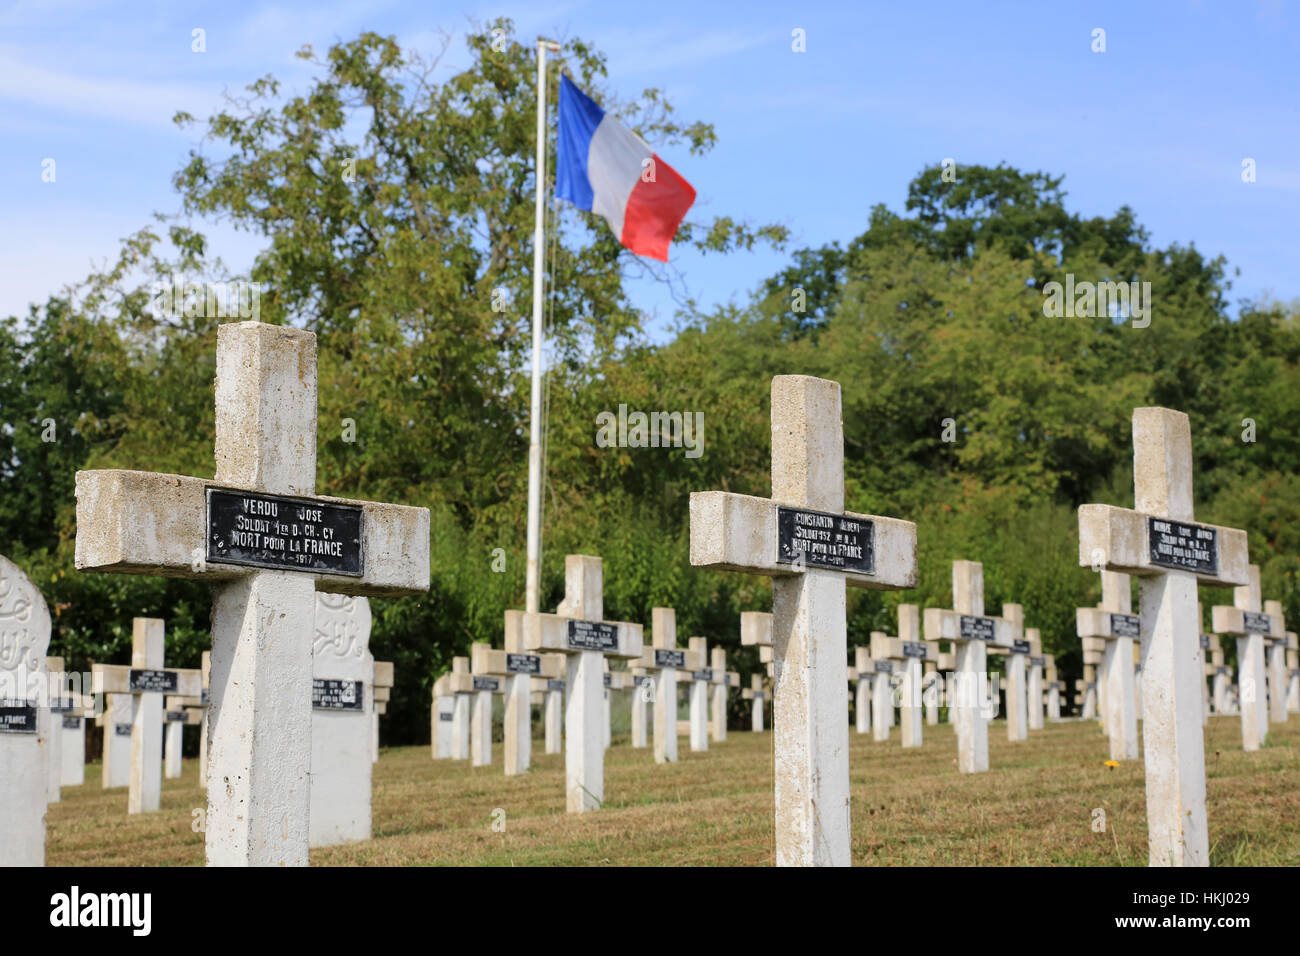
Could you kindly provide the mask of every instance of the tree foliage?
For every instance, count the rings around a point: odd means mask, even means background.
[[[765,579],[689,567],[688,493],[713,488],[769,494],[770,376],[806,372],[843,383],[847,506],[917,521],[922,579],[916,592],[851,594],[850,640],[895,627],[897,603],[949,606],[952,559],[984,561],[988,608],[1019,601],[1070,679],[1079,673],[1073,609],[1098,600],[1096,575],[1077,566],[1076,506],[1089,500],[1132,505],[1130,416],[1135,405],[1163,404],[1192,416],[1199,519],[1247,528],[1266,591],[1300,617],[1300,370],[1296,307],[1248,303],[1230,320],[1225,264],[1183,244],[1155,250],[1130,208],[1087,220],[1068,210],[1061,178],[1002,166],[920,171],[899,213],[878,205],[856,239],[798,251],[748,304],[685,314],[671,342],[648,344],[624,281],[643,264],[623,251],[602,220],[585,213],[552,214],[547,262],[552,370],[549,377],[544,606],[561,598],[564,553],[603,555],[608,617],[647,621],[654,605],[677,607],[681,632],[708,635],[746,673],[759,662],[739,645],[737,611],[771,606]],[[523,601],[536,55],[500,21],[469,37],[472,65],[455,75],[374,33],[302,56],[317,68],[310,88],[290,95],[266,76],[201,125],[205,136],[175,176],[183,216],[155,223],[125,240],[118,260],[25,316],[0,323],[0,518],[6,552],[33,575],[55,613],[55,649],[74,666],[125,659],[133,615],[167,619],[169,662],[193,666],[208,641],[208,590],[191,582],[75,573],[73,475],[78,468],[119,467],[211,475],[216,315],[152,313],[151,283],[231,278],[187,217],[219,217],[266,239],[249,277],[260,285],[260,319],[313,329],[320,339],[318,492],[430,506],[433,519],[429,594],[375,602],[374,654],[398,663],[388,740],[426,739],[429,685],[475,639],[499,643],[503,611]],[[715,140],[710,125],[682,122],[657,90],[624,104],[602,87],[606,65],[597,50],[572,39],[558,64],[650,141],[705,154]],[[1064,280],[1150,282],[1153,320],[1145,329],[1114,315],[1050,319],[1043,308],[1045,285]],[[703,451],[598,445],[597,416],[620,409],[703,415]],[[727,217],[683,224],[677,240],[724,254],[786,239],[782,226],[754,226]],[[506,553],[505,573],[493,572],[496,548]],[[1205,592],[1207,606],[1230,596]]]

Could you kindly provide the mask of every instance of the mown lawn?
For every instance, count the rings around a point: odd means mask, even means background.
[[[545,756],[535,744],[533,771],[525,777],[505,778],[498,744],[495,767],[473,769],[465,762],[433,761],[427,747],[384,749],[375,771],[373,840],[313,851],[314,865],[769,865],[772,858],[771,735],[732,731],[726,741],[701,754],[690,753],[683,737],[679,764],[656,766],[650,751],[633,749],[618,737],[606,757],[606,805],[598,812],[573,817],[564,812],[563,756]],[[969,776],[957,774],[955,737],[950,726],[925,727],[926,745],[905,751],[894,741],[878,744],[851,732],[854,862],[859,865],[1146,865],[1142,761],[1108,768],[1105,739],[1096,723],[1063,722],[1032,733],[1029,742],[1010,745],[1000,720],[990,727],[991,773]],[[1241,752],[1239,718],[1212,718],[1206,735],[1211,859],[1221,865],[1300,865],[1300,716],[1271,729],[1270,744],[1254,755]],[[128,817],[126,789],[102,790],[99,765],[87,766],[87,786],[63,790],[63,800],[49,808],[48,865],[202,865],[202,835],[194,830],[195,810],[206,806],[193,759],[178,780],[164,780],[161,812]],[[1095,832],[1099,809],[1105,813],[1105,832]]]

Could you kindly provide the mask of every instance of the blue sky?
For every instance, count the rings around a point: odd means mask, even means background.
[[[1281,2],[1166,2],[688,3],[530,2],[96,3],[73,0],[21,0],[0,4],[0,314],[14,314],[114,255],[121,238],[179,204],[169,180],[200,134],[169,122],[178,109],[205,118],[228,92],[271,72],[290,89],[306,88],[309,73],[291,54],[305,42],[319,49],[368,29],[395,35],[405,44],[436,51],[441,30],[453,34],[446,70],[466,64],[462,38],[469,21],[512,16],[521,36],[580,36],[608,54],[609,86],[627,98],[652,85],[663,89],[684,118],[714,122],[720,144],[703,158],[666,148],[664,155],[699,191],[696,214],[720,214],[790,226],[797,246],[849,240],[864,229],[869,208],[880,201],[900,211],[908,182],[924,166],[951,157],[958,163],[1008,164],[1064,175],[1070,209],[1101,216],[1130,203],[1157,245],[1188,242],[1240,269],[1231,297],[1300,297],[1294,234],[1300,219],[1300,11]],[[765,250],[713,258],[678,249],[673,256],[689,291],[704,307],[744,298],[787,257]],[[675,308],[665,288],[639,280],[632,293],[659,338]],[[226,263],[246,269],[260,243],[219,224],[208,227]],[[191,53],[191,30],[205,29],[207,52]],[[1241,182],[1241,161],[1255,159],[1257,182]],[[1106,53],[1091,52],[1093,29],[1106,30]],[[795,27],[806,31],[806,53],[790,50]],[[57,162],[55,183],[40,181],[45,158]]]

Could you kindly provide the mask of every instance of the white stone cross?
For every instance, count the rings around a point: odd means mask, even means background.
[[[79,570],[193,578],[213,582],[209,766],[206,854],[209,865],[305,865],[308,859],[311,743],[311,666],[315,590],[349,594],[393,595],[427,592],[429,584],[429,510],[316,495],[317,349],[315,333],[252,321],[221,325],[217,336],[215,480],[133,471],[82,471],[76,475],[77,513],[76,565]]]
[[[452,671],[446,676],[453,696],[452,743],[451,758],[457,760],[468,760],[471,756],[471,710],[474,693],[474,684],[470,669],[470,659],[466,657],[452,657]]]
[[[1015,742],[1028,740],[1028,712],[1026,696],[1026,665],[1032,649],[1028,641],[1024,636],[1023,609],[1020,604],[1003,604],[1003,616],[1011,625],[1011,645],[1004,647],[990,646],[989,652],[1005,657],[1006,724],[1008,741]]]
[[[940,651],[937,664],[938,678],[943,692],[942,696],[946,707],[946,722],[955,726],[957,710],[954,704],[956,699],[957,689],[956,658],[955,645],[950,645],[951,649],[946,652]]]
[[[923,663],[938,661],[938,643],[921,641],[920,608],[912,604],[899,604],[898,609],[899,637],[883,637],[879,640],[872,634],[872,655],[889,660],[899,678],[899,719],[903,747],[921,747],[923,742]]]
[[[1138,574],[1142,641],[1143,742],[1150,865],[1208,865],[1208,836],[1205,799],[1204,737],[1200,719],[1199,623],[1197,619],[1197,585],[1236,586],[1248,584],[1247,534],[1242,530],[1194,524],[1191,435],[1188,416],[1170,409],[1147,407],[1133,410],[1135,510],[1093,503],[1079,507],[1079,565]]]
[[[1076,608],[1076,632],[1081,639],[1105,642],[1099,680],[1105,685],[1103,723],[1108,735],[1110,759],[1115,761],[1136,760],[1139,756],[1136,688],[1134,668],[1134,641],[1141,642],[1141,618],[1131,613],[1131,597],[1130,576],[1125,573],[1102,570],[1101,575],[1102,602],[1095,608]]]
[[[93,665],[92,672],[94,693],[127,695],[131,709],[130,760],[128,806],[129,815],[160,810],[162,770],[165,698],[167,694],[199,698],[202,692],[201,670],[164,668],[164,623],[161,619],[133,618],[132,664],[128,666]],[[112,728],[118,733],[119,724]]]
[[[950,695],[949,708],[954,715],[958,745],[958,770],[964,773],[983,772],[989,769],[987,721],[995,709],[996,693],[989,695],[987,665],[987,644],[1010,647],[1016,636],[1013,621],[1006,616],[998,617],[985,616],[982,563],[957,559],[953,564],[954,610],[927,608],[924,613],[924,632],[927,640],[951,641],[955,649],[955,693]],[[1004,612],[1017,613],[1019,605],[1004,605]]]
[[[66,701],[71,705],[66,711],[60,711],[61,739],[59,746],[61,754],[60,785],[64,787],[85,785],[85,745],[86,719],[94,710],[93,695],[72,694]],[[66,695],[73,690],[65,679],[60,691]]]
[[[167,695],[164,700],[163,720],[164,724],[164,778],[175,779],[182,777],[183,765],[183,730],[185,726],[197,726],[201,725],[203,712],[199,704],[201,697]]]
[[[1228,713],[1228,689],[1230,672],[1227,666],[1222,643],[1218,635],[1211,632],[1202,633],[1203,650],[1208,652],[1208,659],[1206,663],[1206,670],[1211,682],[1210,709],[1216,715],[1224,715]]]
[[[157,811],[160,807],[161,789],[164,694],[159,692],[141,692],[141,684],[130,680],[128,687],[132,697],[132,714],[131,765],[128,799],[128,814]],[[132,670],[148,672],[156,675],[163,674],[165,637],[164,623],[161,619],[133,618]]]
[[[777,865],[849,865],[851,833],[849,799],[848,729],[842,705],[847,676],[846,585],[878,589],[913,588],[917,580],[916,526],[909,521],[845,512],[841,390],[839,383],[807,376],[775,376],[771,385],[772,497],[767,499],[715,491],[690,494],[691,565],[760,574],[772,578],[774,666],[774,822]]]
[[[562,661],[558,655],[543,655],[528,653],[523,646],[523,612],[512,609],[505,611],[505,650],[493,650],[485,643],[472,644],[472,670],[475,674],[495,676],[504,682],[505,703],[504,724],[504,773],[509,776],[527,773],[531,764],[531,743],[532,733],[531,716],[533,679],[558,680],[562,675]]]
[[[1212,709],[1209,685],[1206,678],[1212,678],[1215,672],[1215,668],[1211,661],[1214,646],[1218,639],[1211,633],[1202,630],[1199,634],[1199,648],[1203,677],[1201,682],[1202,722],[1203,727],[1207,727]],[[1204,619],[1202,603],[1198,602],[1197,607],[1197,619],[1198,629],[1203,627]]]
[[[372,831],[372,718],[375,662],[369,648],[373,618],[367,598],[318,591],[315,596],[311,702],[311,753],[309,846],[314,848],[370,839]]]
[[[1248,583],[1233,590],[1233,606],[1213,606],[1212,611],[1213,631],[1219,635],[1236,637],[1239,675],[1238,679],[1243,746],[1244,751],[1257,751],[1266,741],[1270,717],[1266,696],[1267,677],[1265,663],[1265,642],[1274,639],[1286,640],[1282,617],[1263,612],[1260,594],[1260,571],[1257,564],[1248,567]]]
[[[939,724],[939,703],[942,696],[943,676],[939,666],[939,654],[937,650],[933,654],[928,656],[923,663],[922,692],[925,714],[925,724],[933,726]]]
[[[1270,720],[1275,723],[1287,723],[1286,693],[1287,677],[1285,658],[1286,640],[1285,619],[1281,602],[1273,600],[1264,601],[1264,611],[1276,625],[1276,630],[1270,633],[1266,639],[1265,656]]]
[[[1025,639],[1029,646],[1029,655],[1027,667],[1028,730],[1042,730],[1044,726],[1044,703],[1043,672],[1044,658],[1042,652],[1040,631],[1036,628],[1025,628]]]
[[[605,661],[605,672],[603,677],[604,695],[604,742],[606,749],[612,745],[612,693],[616,691],[626,691],[633,688],[632,674],[627,670],[611,670],[608,657]]]
[[[857,661],[860,684],[864,672],[871,673],[871,707],[873,731],[873,741],[888,742],[894,721],[894,702],[892,686],[894,671],[893,663],[889,658],[889,637],[882,632],[870,632],[870,658],[863,667],[864,661],[859,657]]]
[[[1057,668],[1054,655],[1043,654],[1046,686],[1046,700],[1047,720],[1055,722],[1061,720],[1060,695],[1065,689],[1065,683],[1059,680]]]
[[[61,715],[72,707],[72,701],[65,696],[64,658],[58,656],[46,656],[45,661],[49,691],[47,704],[50,712],[47,733],[47,803],[61,802],[62,754],[63,737]]]
[[[505,693],[505,680],[482,671],[474,665],[484,663],[483,651],[490,650],[490,646],[484,643],[471,644],[471,678],[472,700],[471,735],[471,766],[490,766],[492,762],[492,727],[493,695]]]
[[[44,866],[48,792],[49,722],[45,660],[51,633],[50,615],[42,595],[23,572],[8,559],[0,555],[0,866]]]
[[[696,636],[688,639],[688,646],[697,663],[696,667],[688,672],[686,679],[689,685],[689,744],[691,752],[707,752],[709,743],[708,711],[710,686],[714,681],[714,673],[709,664],[709,652],[706,638]]]
[[[1300,639],[1295,632],[1286,632],[1286,663],[1288,674],[1287,708],[1290,713],[1300,713]]]
[[[876,679],[876,674],[870,646],[859,646],[854,648],[854,665],[848,668],[847,677],[853,688],[854,696],[855,730],[858,734],[872,733],[873,711],[873,696],[872,689]],[[886,726],[884,739],[888,738],[888,730]]]
[[[656,607],[652,610],[652,645],[644,649],[641,658],[636,662],[638,667],[656,673],[653,697],[653,722],[654,758],[656,763],[675,762],[678,758],[677,711],[678,671],[692,671],[704,665],[693,650],[678,648],[674,608]],[[742,633],[744,618],[742,614]]]
[[[1077,699],[1074,703],[1079,706],[1079,715],[1086,721],[1095,721],[1098,712],[1097,699],[1100,694],[1100,688],[1097,682],[1097,667],[1101,667],[1101,656],[1105,653],[1106,645],[1099,637],[1087,637],[1083,644],[1083,677],[1073,683]]]
[[[642,655],[642,626],[636,623],[603,621],[603,571],[600,557],[573,554],[565,557],[565,598],[555,614],[536,613],[524,615],[525,648],[529,650],[566,653],[566,711],[565,720],[566,806],[569,813],[598,809],[604,800],[604,687],[605,657],[636,659]]]
[[[431,738],[432,758],[437,759],[450,759],[452,755],[452,725],[454,718],[455,699],[450,689],[450,678],[445,675],[435,680],[431,697]]]
[[[760,662],[765,665],[769,677],[773,677],[772,614],[768,612],[742,612],[740,617],[742,646],[755,646],[759,648]],[[769,696],[762,691],[761,675],[756,675],[759,679],[760,683],[744,693],[753,701],[751,717],[751,728],[761,733],[764,728],[764,702]],[[760,696],[752,696],[757,692]]]
[[[563,749],[564,700],[567,688],[566,679],[562,678],[547,680],[545,691],[544,746],[545,754],[559,754]],[[567,674],[564,654],[551,655],[557,659],[555,666],[561,675]]]
[[[631,746],[638,749],[649,747],[649,728],[653,723],[652,709],[654,697],[654,677],[648,669],[637,664],[630,669],[632,680],[631,714],[630,718],[631,730]]]
[[[742,691],[743,698],[752,701],[751,710],[751,731],[756,732],[764,732],[764,702],[767,696],[764,686],[763,677],[760,673],[756,672],[751,675],[751,686]]]
[[[96,725],[102,729],[102,751],[101,788],[105,790],[126,787],[130,784],[132,722],[132,695],[108,693],[104,695],[103,711],[94,717]],[[101,666],[92,662],[92,671]]]
[[[739,685],[739,677],[737,673],[727,671],[725,648],[714,648],[711,652],[710,668],[714,678],[711,707],[710,733],[714,742],[726,741],[728,690]]]

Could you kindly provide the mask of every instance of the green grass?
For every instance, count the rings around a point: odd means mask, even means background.
[[[563,757],[534,751],[534,769],[524,777],[505,778],[498,744],[492,768],[470,768],[466,762],[432,761],[428,747],[385,749],[375,770],[373,840],[311,852],[316,865],[769,865],[772,860],[772,790],[771,735],[732,731],[725,742],[694,755],[681,739],[681,760],[675,765],[655,766],[651,754],[618,737],[606,757],[606,803],[599,812],[571,816],[564,812]],[[1064,722],[1030,734],[1030,741],[1010,745],[1001,721],[990,725],[990,773],[964,776],[956,771],[956,744],[951,726],[926,727],[924,748],[904,751],[895,727],[891,743],[877,744],[850,731],[854,863],[858,865],[1145,865],[1147,859],[1142,761],[1108,768],[1106,742],[1096,722]],[[1207,785],[1212,862],[1217,865],[1295,865],[1300,863],[1300,717],[1271,728],[1270,745],[1251,755],[1241,752],[1239,718],[1212,718],[1207,733]],[[98,765],[87,766],[87,786],[65,789],[63,801],[49,807],[48,865],[201,865],[203,836],[192,829],[193,811],[206,805],[197,777],[197,761],[186,761],[182,778],[165,781],[160,812],[128,817],[126,789],[102,790]],[[1093,832],[1095,809],[1105,811],[1106,832]],[[504,832],[493,831],[493,813],[504,810]]]

